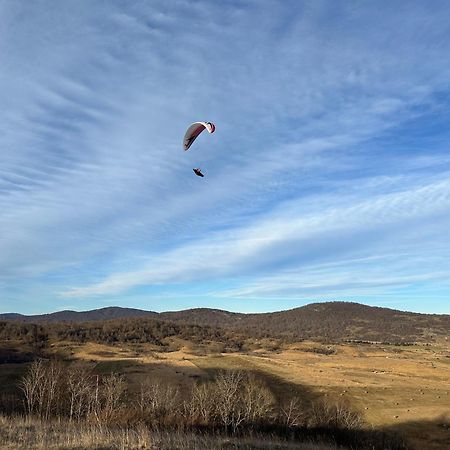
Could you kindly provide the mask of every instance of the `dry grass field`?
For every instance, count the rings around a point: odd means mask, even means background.
[[[340,450],[341,448],[334,445],[309,442],[300,443],[287,441],[271,436],[228,437],[219,435],[208,435],[191,433],[180,430],[174,431],[162,431],[150,430],[144,426],[131,429],[124,429],[85,424],[76,424],[65,421],[44,422],[31,418],[19,418],[11,419],[0,415],[0,450],[21,450],[25,449],[42,450],[110,450],[114,449],[121,450],[142,449],[165,450],[292,450]]]
[[[58,343],[53,346],[53,351],[68,357],[95,362],[100,372],[118,371],[125,374],[130,382],[137,389],[139,382],[149,375],[176,382],[182,386],[209,375],[217,369],[242,369],[254,372],[266,379],[273,391],[282,397],[284,392],[294,393],[305,402],[323,397],[344,400],[361,411],[369,427],[389,429],[401,432],[413,447],[419,449],[450,449],[450,348],[446,340],[432,345],[399,346],[376,344],[352,344],[326,345],[313,342],[303,342],[287,346],[277,351],[258,350],[254,352],[205,354],[187,343],[181,350],[167,353],[157,352],[155,347],[143,344],[110,346],[90,343],[84,344]]]

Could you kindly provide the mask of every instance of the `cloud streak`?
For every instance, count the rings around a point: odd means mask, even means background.
[[[379,6],[321,2],[266,3],[264,8],[257,2],[177,2],[91,4],[85,1],[56,6],[44,0],[28,5],[7,1],[0,4],[0,138],[0,297],[6,311],[21,303],[28,309],[27,299],[34,286],[44,309],[58,309],[63,296],[90,306],[112,294],[120,302],[155,286],[174,297],[197,286],[203,295],[250,295],[303,296],[306,284],[320,293],[338,287],[342,295],[390,282],[400,286],[446,278],[432,266],[439,260],[445,266],[449,256],[445,228],[450,209],[448,177],[450,162],[447,156],[449,99],[445,94],[450,73],[450,19],[445,2],[430,8],[421,2],[412,2],[407,10],[394,2]],[[201,137],[191,151],[182,153],[181,139],[187,124],[200,118],[217,122],[216,134]],[[200,182],[190,174],[193,166],[203,166],[208,176]],[[414,255],[406,269],[390,258],[395,255]],[[349,258],[381,262],[346,266]],[[320,267],[332,262],[338,265],[320,274]]]
[[[302,202],[296,201],[281,205],[269,214],[254,223],[188,244],[157,256],[143,269],[137,271],[115,274],[92,286],[74,289],[64,294],[68,296],[78,296],[117,293],[139,284],[172,283],[187,281],[204,280],[212,277],[252,275],[261,270],[270,270],[286,263],[306,268],[313,263],[326,263],[336,258],[345,257],[349,254],[362,254],[368,256],[383,246],[389,245],[399,250],[415,247],[412,243],[424,225],[440,216],[442,228],[450,218],[450,183],[446,180],[400,192],[349,199],[341,198],[340,205],[332,204],[325,208],[318,202],[319,209],[304,213]],[[398,277],[396,282],[416,279],[420,281],[424,277],[416,275]],[[380,281],[370,276],[360,284],[371,283],[378,285]],[[321,286],[324,290],[330,283],[322,280]],[[312,282],[303,282],[308,286]],[[434,239],[432,234],[428,239]],[[443,279],[441,271],[439,277]]]

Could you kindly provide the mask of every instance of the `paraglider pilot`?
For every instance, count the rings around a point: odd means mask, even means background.
[[[206,129],[209,134],[214,133],[215,129],[215,125],[210,122],[195,122],[189,126],[184,136],[183,143],[183,148],[186,152],[190,148],[192,144],[199,135]],[[193,168],[194,174],[200,177],[204,177],[204,174],[202,173],[200,168]]]

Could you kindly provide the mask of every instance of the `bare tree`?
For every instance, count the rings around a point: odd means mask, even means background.
[[[149,379],[141,384],[139,400],[138,402],[141,412],[147,415],[151,419],[161,421],[177,412],[180,405],[180,395],[178,387],[171,384],[164,383],[159,380]]]
[[[352,409],[346,404],[342,402],[337,402],[334,408],[335,412],[336,422],[338,426],[350,429],[353,429],[361,427],[363,423],[363,419],[361,414],[357,411]]]
[[[245,421],[250,424],[256,424],[263,421],[267,421],[272,418],[274,410],[275,399],[272,393],[263,382],[252,375],[248,375],[243,379],[242,399]]]
[[[43,392],[42,388],[45,381],[45,369],[43,360],[40,359],[33,362],[30,366],[28,371],[19,384],[20,388],[25,396],[26,409],[28,414],[30,415],[39,410],[39,405],[41,402],[41,393]]]
[[[249,375],[242,371],[220,371],[214,381],[196,385],[192,390],[190,398],[184,402],[184,415],[191,422],[199,422],[203,424],[219,424],[235,432],[241,426],[245,424],[248,426],[260,424],[264,422],[271,422],[274,418],[275,399],[272,393],[262,380],[258,380],[255,376]]]
[[[67,383],[69,402],[69,420],[72,421],[74,419],[79,420],[90,412],[90,405],[95,392],[95,380],[90,366],[83,364],[73,364],[68,368],[67,375]]]
[[[305,417],[304,411],[302,409],[300,400],[296,397],[293,397],[284,402],[281,406],[280,411],[281,420],[283,424],[287,427],[294,427],[299,426],[304,423]]]
[[[102,408],[101,399],[100,386],[99,375],[94,375],[93,391],[93,395],[90,396],[88,400],[87,415],[89,416],[93,416],[98,423],[102,420],[100,416]]]
[[[214,396],[216,412],[219,420],[225,428],[230,428],[230,426],[234,433],[240,425],[245,419],[245,410],[242,399],[241,390],[243,386],[244,376],[242,371],[223,371],[218,374],[215,383],[215,396]]]
[[[62,378],[63,370],[61,363],[56,360],[51,360],[50,363],[47,363],[45,369],[45,410],[44,416],[47,421],[52,415],[57,415],[61,404],[63,377]]]
[[[347,428],[351,429],[360,427],[362,425],[363,421],[362,417],[360,413],[351,409],[345,402],[337,402],[333,404],[321,401],[313,405],[310,418],[310,425],[315,426],[326,427]]]
[[[125,391],[126,387],[126,383],[123,375],[120,375],[115,373],[111,373],[111,374],[104,378],[103,383],[102,391],[103,405],[103,414],[106,419],[110,419],[122,404]]]
[[[191,422],[195,422],[199,421],[204,424],[209,424],[213,421],[214,413],[214,391],[212,383],[201,383],[203,384],[198,384],[193,387],[189,400],[184,402],[184,413],[186,418]]]
[[[27,373],[22,379],[20,383],[20,387],[25,396],[26,409],[28,414],[35,414],[48,420],[53,415],[57,415],[61,412],[64,380],[63,377],[63,366],[59,361],[55,360],[48,362],[40,359],[31,364]]]

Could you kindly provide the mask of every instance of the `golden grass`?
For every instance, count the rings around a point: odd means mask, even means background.
[[[175,382],[182,386],[217,369],[240,369],[256,371],[267,377],[273,389],[282,397],[284,390],[299,388],[299,395],[345,399],[362,412],[368,425],[379,428],[390,428],[404,432],[412,443],[418,448],[450,448],[450,438],[447,426],[450,414],[450,346],[444,341],[439,344],[402,347],[378,344],[345,344],[326,346],[311,342],[303,342],[288,346],[279,352],[261,351],[200,356],[196,355],[191,346],[175,352],[158,353],[152,345],[126,346],[112,346],[90,343],[79,345],[60,343],[53,348],[59,352],[63,350],[74,358],[97,362],[99,369],[105,372],[115,370],[125,373],[133,386],[150,375]],[[315,352],[321,347],[325,349],[330,347],[336,353],[327,355]]]
[[[284,382],[309,388],[311,394],[320,394],[328,397],[345,399],[363,413],[366,421],[370,426],[381,428],[392,428],[404,433],[418,449],[427,449],[450,448],[450,435],[448,425],[450,417],[450,367],[447,348],[443,347],[427,347],[421,346],[405,347],[362,345],[335,345],[336,354],[328,355],[318,354],[304,350],[317,345],[312,343],[302,343],[291,347],[280,353],[266,354],[262,357],[253,355],[226,355],[219,357],[196,358],[196,363],[203,368],[243,368],[260,371],[280,379],[279,388]]]
[[[450,448],[450,433],[447,427],[450,416],[450,344],[445,339],[433,345],[395,346],[376,344],[343,344],[328,346],[312,342],[303,342],[283,347],[282,351],[276,352],[261,350],[245,353],[230,353],[199,356],[192,344],[188,343],[178,352],[158,352],[158,347],[149,344],[111,345],[93,343],[77,344],[69,342],[57,342],[52,345],[52,351],[66,358],[95,362],[98,372],[118,371],[125,374],[131,383],[131,390],[137,389],[140,382],[149,376],[160,378],[185,386],[217,369],[242,369],[256,371],[267,377],[270,385],[280,396],[298,386],[300,395],[345,399],[363,413],[369,426],[391,428],[403,431],[418,448]],[[10,384],[16,383],[25,368],[25,364],[6,364],[1,366],[0,379],[3,390]],[[335,353],[326,355],[317,352],[321,348],[327,350],[331,348]]]
[[[307,443],[295,443],[272,437],[265,436],[261,437],[255,436],[232,438],[219,435],[201,435],[177,430],[168,432],[160,431],[153,431],[143,426],[128,428],[110,427],[84,423],[71,423],[67,421],[42,421],[30,418],[9,418],[0,415],[0,449],[9,450],[29,449],[42,450],[52,449],[65,450],[114,450],[150,449],[159,450],[223,450],[233,448],[243,450],[266,449],[291,450],[337,450],[336,446],[327,444]]]

